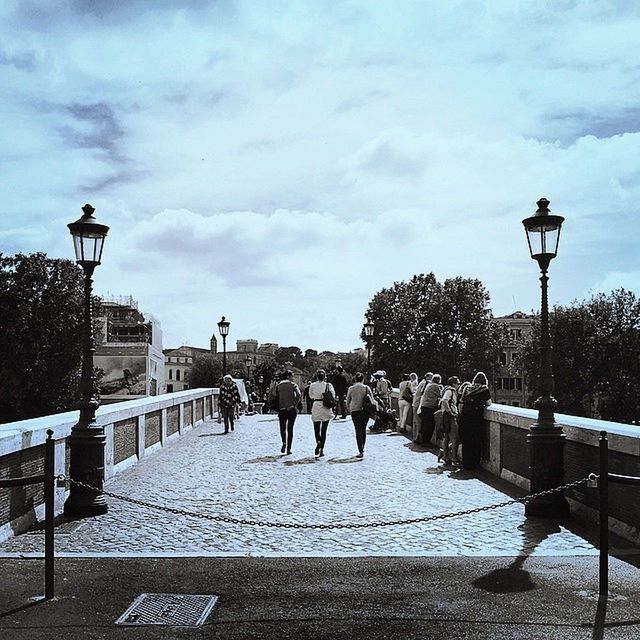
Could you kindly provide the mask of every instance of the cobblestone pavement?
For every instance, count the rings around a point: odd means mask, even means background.
[[[363,522],[411,518],[458,511],[506,501],[510,497],[478,478],[474,473],[439,466],[435,456],[396,434],[368,434],[364,460],[357,459],[353,426],[350,420],[330,422],[324,458],[314,459],[315,444],[310,416],[298,416],[292,456],[281,456],[277,418],[271,415],[243,416],[232,433],[223,436],[221,425],[209,420],[105,483],[107,490],[154,503],[204,513],[259,520],[298,522]],[[68,533],[56,534],[56,552],[64,554],[305,555],[412,555],[589,555],[597,552],[589,542],[564,527],[524,518],[524,507],[519,504],[462,517],[427,523],[370,529],[320,531],[292,529],[272,529],[216,523],[185,516],[178,516],[109,498],[109,513],[84,520]],[[0,544],[0,554],[42,552],[43,534],[23,534]]]

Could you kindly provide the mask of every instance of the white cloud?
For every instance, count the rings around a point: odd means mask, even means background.
[[[5,251],[39,250],[70,256],[65,220],[74,220],[86,200],[97,206],[98,219],[111,226],[103,265],[96,274],[96,287],[133,295],[162,319],[168,343],[186,340],[206,345],[216,316],[227,313],[243,337],[330,348],[356,346],[363,313],[372,294],[395,281],[433,270],[440,279],[459,274],[481,278],[491,292],[497,312],[539,306],[535,266],[528,257],[521,223],[543,195],[566,217],[560,253],[552,266],[551,301],[568,302],[597,282],[607,287],[614,273],[636,273],[640,266],[627,231],[635,220],[640,185],[637,62],[640,25],[633,10],[611,2],[536,3],[488,2],[211,2],[175,3],[168,0],[101,5],[74,12],[77,3],[61,3],[54,13],[44,0],[27,0],[3,7],[0,59],[2,165],[0,236]]]

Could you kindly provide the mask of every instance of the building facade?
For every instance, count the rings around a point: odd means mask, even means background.
[[[164,380],[166,393],[181,391],[190,388],[189,379],[189,373],[194,360],[198,357],[204,355],[213,355],[221,361],[223,357],[222,351],[218,351],[218,342],[216,336],[212,335],[210,342],[210,349],[195,347],[184,345],[177,348],[164,350]],[[245,372],[248,364],[252,372],[258,365],[272,360],[278,348],[278,344],[272,343],[260,344],[254,339],[236,340],[236,350],[226,352],[227,370],[238,369]]]
[[[139,310],[137,301],[130,296],[106,297],[102,300],[100,312],[96,316],[96,349],[94,357],[94,366],[98,369],[101,400],[104,404],[161,394],[165,392],[164,379],[164,356],[162,350],[162,334],[160,322],[148,313],[144,313]]]
[[[525,383],[524,373],[518,363],[517,357],[524,342],[529,336],[537,319],[537,315],[527,315],[519,310],[509,315],[494,319],[507,327],[511,340],[504,346],[500,355],[500,361],[495,380],[494,393],[494,401],[501,404],[519,407],[527,407],[528,390]]]

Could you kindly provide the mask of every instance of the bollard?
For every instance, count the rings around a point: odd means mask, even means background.
[[[48,436],[45,445],[44,476],[45,527],[45,599],[50,599],[54,597],[54,524],[55,472],[55,442],[53,439],[53,432],[50,428],[47,432]]]
[[[600,431],[599,452],[600,463],[599,476],[599,506],[600,520],[599,579],[599,599],[608,599],[608,564],[609,542],[608,515],[608,443],[606,431]]]

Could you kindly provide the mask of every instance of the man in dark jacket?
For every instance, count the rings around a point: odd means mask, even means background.
[[[331,376],[330,381],[334,388],[337,400],[336,416],[339,410],[342,419],[347,419],[346,396],[349,385],[347,377],[341,365],[338,365]]]

